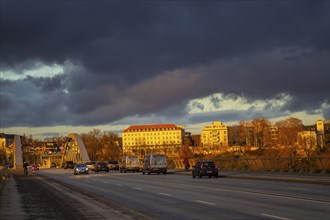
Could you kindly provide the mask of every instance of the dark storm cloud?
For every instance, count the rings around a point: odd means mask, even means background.
[[[1,116],[1,126],[26,125],[36,126],[47,125],[94,125],[112,122],[128,116],[144,116],[154,113],[169,116],[184,115],[184,106],[190,99],[199,98],[221,92],[226,95],[243,96],[250,100],[271,98],[281,93],[289,93],[293,98],[282,111],[297,111],[319,109],[324,102],[329,102],[329,1],[247,1],[218,1],[141,2],[125,1],[2,1],[1,6],[1,69],[21,74],[26,70],[35,69],[38,63],[52,65],[56,64],[64,66],[64,74],[53,77],[37,77],[31,76],[12,84],[8,84],[1,89]],[[237,116],[224,113],[223,117],[241,120]],[[221,100],[213,99],[214,107],[219,106]],[[256,115],[245,113],[251,117]],[[201,104],[197,108],[204,108]]]

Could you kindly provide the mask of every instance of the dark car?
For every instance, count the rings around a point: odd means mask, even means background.
[[[66,169],[71,168],[69,169],[74,169],[74,166],[77,164],[72,161],[66,161],[64,165],[64,169]]]
[[[213,175],[216,178],[218,178],[218,169],[213,161],[206,160],[204,161],[198,161],[193,168],[192,172],[192,176],[194,179],[197,175],[200,178],[202,178],[202,176],[209,176],[210,179]]]
[[[119,170],[119,162],[116,160],[108,160],[108,164],[109,170]]]
[[[103,171],[108,172],[109,172],[109,168],[107,163],[105,162],[96,162],[95,172]]]

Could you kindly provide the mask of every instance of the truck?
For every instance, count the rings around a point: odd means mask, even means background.
[[[156,173],[158,174],[163,173],[164,175],[167,174],[167,164],[166,155],[164,154],[146,154],[143,163],[142,172],[143,176],[146,172],[149,176],[152,173]]]
[[[122,159],[122,165],[120,167],[120,172],[122,172],[126,173],[127,171],[138,172],[140,171],[140,167],[139,158],[138,156],[123,156]]]

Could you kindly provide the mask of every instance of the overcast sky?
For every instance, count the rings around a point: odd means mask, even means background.
[[[136,124],[172,123],[186,126],[186,130],[198,134],[204,125],[216,121],[221,121],[229,125],[237,123],[241,120],[251,120],[257,118],[266,118],[273,121],[284,119],[292,116],[300,118],[306,125],[313,124],[316,120],[330,118],[329,83],[329,1],[301,1],[297,0],[285,1],[107,1],[29,1],[1,0],[1,64],[0,68],[1,74],[1,132],[10,133],[42,135],[61,135],[67,133],[89,131],[93,128],[116,132]]]

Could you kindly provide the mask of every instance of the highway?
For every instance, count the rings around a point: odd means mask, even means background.
[[[139,173],[122,173],[114,171],[107,173],[102,172],[85,175],[73,175],[73,169],[43,169],[28,176],[38,179],[48,185],[48,191],[53,190],[64,195],[70,196],[71,200],[75,200],[76,206],[81,207],[87,206],[93,211],[88,214],[85,210],[69,218],[82,219],[92,217],[96,219],[115,219],[107,214],[110,209],[121,214],[117,219],[235,219],[280,219],[284,220],[295,219],[311,219],[326,220],[330,219],[330,189],[329,185],[297,183],[241,179],[219,178],[210,178],[206,177],[193,179],[190,175],[169,174],[165,175],[143,175]],[[109,205],[103,210],[100,203]]]

